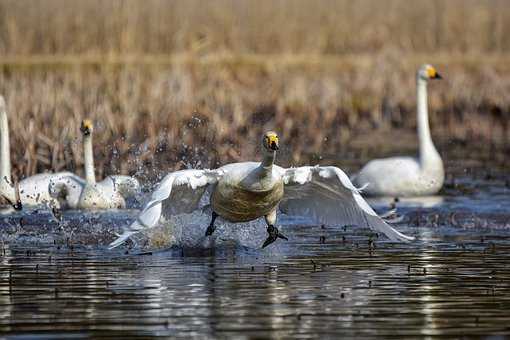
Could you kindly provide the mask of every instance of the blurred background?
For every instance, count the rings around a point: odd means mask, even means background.
[[[96,123],[95,152],[99,176],[122,172],[136,175],[192,166],[213,167],[223,162],[256,158],[262,131],[271,129],[278,131],[285,145],[278,162],[284,165],[325,162],[348,166],[372,156],[385,156],[398,151],[412,154],[417,149],[415,79],[416,69],[423,63],[433,64],[445,79],[429,83],[430,121],[435,143],[447,162],[460,158],[503,164],[510,150],[510,7],[507,0],[324,0],[320,1],[286,0],[267,1],[251,0],[182,1],[164,0],[0,0],[0,93],[5,96],[9,110],[12,158],[15,179],[46,170],[76,169],[79,175],[83,164],[79,121],[88,116]]]

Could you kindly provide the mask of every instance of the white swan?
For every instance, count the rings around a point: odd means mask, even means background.
[[[168,174],[160,183],[138,217],[109,247],[110,249],[118,246],[127,240],[133,234],[156,226],[162,214],[169,215],[194,211],[205,192],[210,193],[210,201],[213,211],[211,223],[205,234],[210,235],[215,231],[214,220],[219,216],[231,222],[241,222],[253,220],[263,216],[268,226],[267,231],[269,235],[263,245],[265,247],[279,238],[285,238],[276,227],[276,214],[278,207],[285,213],[310,217],[322,223],[367,226],[386,235],[393,240],[409,241],[414,238],[402,234],[393,228],[377,215],[361,196],[358,189],[354,187],[344,172],[340,169],[332,166],[322,167],[312,167],[308,166],[286,169],[273,164],[279,143],[277,135],[272,131],[263,135],[264,157],[262,162],[246,162],[229,164],[214,170],[182,170]]]
[[[57,180],[66,177],[72,178],[76,176],[70,172],[48,173],[38,174],[21,180],[18,184],[18,193],[11,179],[11,171],[10,148],[8,120],[5,99],[0,95],[0,195],[4,197],[15,209],[20,210],[22,206],[49,206],[58,207],[58,201],[51,197],[48,188],[51,180]]]
[[[419,142],[419,154],[418,158],[408,157],[395,157],[372,160],[363,167],[357,176],[352,179],[355,184],[361,186],[368,184],[364,192],[374,196],[415,196],[435,194],[440,190],[444,182],[444,169],[442,160],[434,145],[430,135],[427,98],[427,83],[429,79],[442,79],[434,67],[430,65],[422,65],[417,73],[417,126]]]
[[[116,175],[106,177],[102,182],[96,182],[94,170],[93,148],[92,143],[93,123],[89,120],[84,120],[80,128],[83,136],[84,158],[85,182],[80,178],[70,176],[56,179],[51,181],[49,189],[51,196],[65,203],[63,206],[72,209],[88,209],[92,210],[101,209],[126,208],[126,198],[135,196],[140,190],[140,186],[138,180],[129,176]]]

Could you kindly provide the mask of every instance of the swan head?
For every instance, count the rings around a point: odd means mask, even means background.
[[[426,81],[430,79],[442,79],[442,76],[437,72],[436,68],[429,64],[424,64],[419,68],[418,73],[418,78],[419,78]]]
[[[263,141],[263,145],[266,150],[270,152],[278,151],[279,147],[279,140],[278,135],[274,132],[273,131],[269,131],[264,134]]]
[[[84,136],[88,136],[92,134],[93,130],[93,124],[91,120],[89,119],[84,119],[81,124],[80,129],[80,130]]]

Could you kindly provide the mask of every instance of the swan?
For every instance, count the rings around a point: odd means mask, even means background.
[[[81,125],[80,129],[83,135],[84,163],[85,180],[71,176],[56,179],[50,182],[49,191],[52,197],[64,202],[63,206],[70,209],[81,209],[92,210],[122,208],[126,208],[126,198],[133,197],[140,191],[140,186],[138,180],[129,176],[117,175],[106,177],[102,182],[96,182],[94,170],[93,148],[92,143],[93,123],[89,120],[84,120]]]
[[[136,220],[130,226],[126,227],[121,235],[109,245],[109,249],[119,246],[134,234],[157,225],[162,214],[169,215],[194,212],[205,193],[209,196],[213,213],[211,222],[206,231],[206,237],[215,231],[215,221],[218,216],[230,222],[247,222],[264,216],[267,225],[268,236],[262,247],[266,247],[278,238],[287,239],[276,227],[276,217],[278,206],[283,213],[310,217],[321,223],[334,224],[367,226],[386,235],[392,240],[409,241],[414,239],[397,231],[379,217],[360,195],[360,190],[353,186],[346,174],[339,168],[331,166],[307,166],[285,169],[274,164],[276,152],[279,148],[279,138],[275,132],[267,132],[263,138],[263,162],[245,162],[228,164],[213,170],[181,170],[167,174],[158,185]]]
[[[433,66],[426,64],[420,67],[417,73],[417,127],[419,142],[419,157],[395,157],[373,160],[367,163],[353,180],[354,184],[360,186],[367,185],[365,193],[372,196],[412,196],[431,195],[437,193],[443,185],[445,174],[442,160],[432,141],[429,126],[427,96],[427,84],[429,79],[443,79]]]
[[[39,174],[23,179],[14,185],[11,179],[11,171],[10,148],[8,120],[6,104],[3,96],[0,96],[0,195],[4,197],[16,210],[21,210],[23,206],[30,206],[34,207],[41,206],[46,206],[59,207],[59,202],[51,197],[48,189],[49,185],[52,180],[58,180],[66,177],[73,178],[79,178],[70,172],[48,173]]]

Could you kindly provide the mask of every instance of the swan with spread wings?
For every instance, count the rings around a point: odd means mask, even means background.
[[[310,217],[321,223],[365,226],[382,233],[392,240],[399,241],[411,241],[414,237],[407,236],[396,230],[374,212],[360,194],[360,190],[353,186],[348,177],[341,169],[331,166],[307,166],[285,169],[274,164],[276,152],[279,148],[279,138],[275,132],[266,132],[263,138],[263,150],[264,154],[262,162],[246,162],[229,164],[213,170],[183,170],[170,173],[158,185],[136,220],[114,241],[109,245],[110,249],[117,247],[133,235],[157,225],[162,214],[166,216],[195,211],[203,195],[210,192],[210,203],[213,211],[211,222],[205,234],[211,236],[215,229],[215,219],[220,217],[230,222],[245,222],[264,217],[267,224],[268,236],[262,247],[266,247],[279,238],[287,239],[278,229],[276,225],[277,208],[287,214]]]

